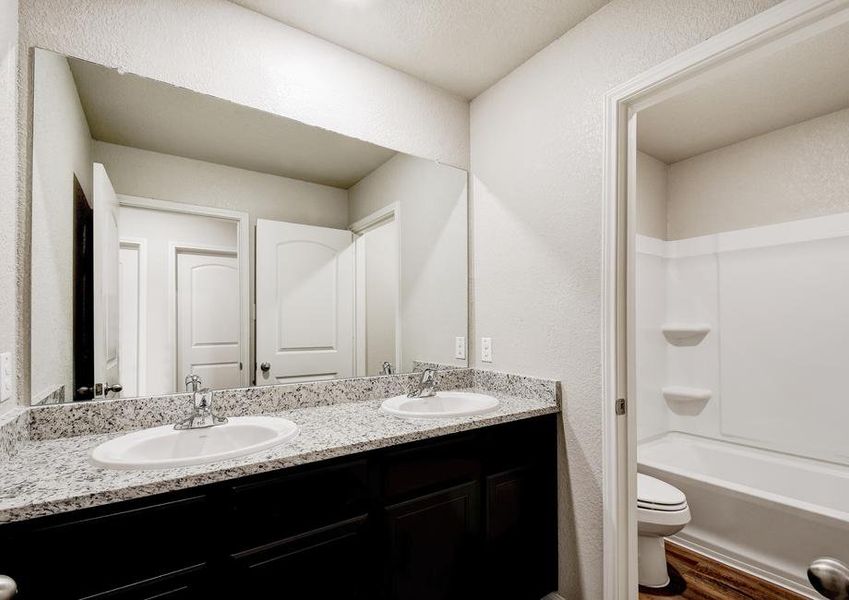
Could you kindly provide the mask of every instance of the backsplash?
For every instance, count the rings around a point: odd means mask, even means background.
[[[45,440],[152,427],[174,422],[188,414],[192,395],[184,393],[164,396],[97,401],[32,407],[27,409],[18,409],[3,416],[0,425],[0,460],[14,454],[16,445],[23,440]],[[300,408],[380,399],[410,392],[420,375],[413,373],[404,375],[378,376],[214,391],[216,411],[228,416],[271,413]],[[440,389],[474,389],[530,398],[553,399],[560,403],[559,382],[499,372],[462,368],[458,369],[440,369],[438,383]]]

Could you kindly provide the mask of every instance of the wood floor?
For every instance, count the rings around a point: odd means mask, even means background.
[[[666,546],[671,581],[669,587],[659,590],[650,590],[640,587],[639,600],[674,599],[701,600],[806,600],[800,596],[743,572],[668,542]]]

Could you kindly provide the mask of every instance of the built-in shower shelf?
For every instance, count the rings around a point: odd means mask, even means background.
[[[662,388],[662,394],[667,401],[688,403],[691,402],[705,402],[711,398],[712,394],[711,390],[707,389],[682,386],[669,386]]]
[[[662,325],[662,331],[668,342],[674,345],[695,345],[701,342],[711,329],[710,324],[697,322],[690,323],[682,322],[670,322]]]

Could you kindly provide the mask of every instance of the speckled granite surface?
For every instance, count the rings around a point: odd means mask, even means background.
[[[223,395],[223,413],[232,416],[243,414],[267,414],[288,418],[300,425],[300,435],[294,441],[248,456],[205,465],[148,471],[122,471],[99,468],[88,462],[89,449],[129,428],[141,428],[173,422],[184,413],[188,397],[168,396],[169,403],[149,409],[137,406],[121,411],[115,406],[132,400],[75,404],[50,423],[62,423],[61,427],[47,427],[45,415],[33,418],[32,413],[46,409],[21,410],[5,419],[0,433],[0,522],[16,521],[235,478],[510,421],[558,412],[559,408],[558,382],[484,371],[465,370],[454,375],[442,374],[440,389],[464,389],[492,394],[502,401],[498,409],[485,415],[447,419],[411,420],[385,415],[378,410],[383,398],[401,393],[413,379],[408,376],[357,379],[344,382],[320,382],[335,385],[321,386],[314,384],[274,387],[299,389],[254,388]],[[102,415],[94,424],[68,425],[69,414],[80,420]],[[155,404],[163,399],[144,399]],[[179,410],[171,415],[175,402]]]
[[[33,407],[29,410],[29,435],[31,440],[42,440],[144,428],[175,422],[188,413],[191,406],[191,394],[184,393],[172,395],[75,403],[70,404]],[[229,416],[240,416],[252,414],[267,414],[297,408],[385,398],[408,392],[419,377],[418,374],[367,377],[214,391],[214,400],[217,412]],[[439,389],[459,389],[474,385],[474,372],[468,368],[439,372]]]

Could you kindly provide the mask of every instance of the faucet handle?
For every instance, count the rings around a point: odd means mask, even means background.
[[[430,383],[434,381],[436,377],[436,370],[432,368],[427,368],[423,370],[420,381],[423,385],[425,383]]]
[[[185,381],[186,391],[197,392],[199,388],[202,383],[201,378],[196,374],[193,374],[186,376]]]

